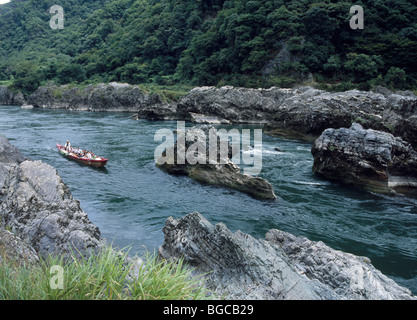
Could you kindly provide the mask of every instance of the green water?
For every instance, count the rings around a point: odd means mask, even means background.
[[[277,201],[259,201],[237,191],[212,186],[202,185],[186,177],[171,176],[154,167],[154,150],[161,143],[153,141],[155,132],[161,128],[176,129],[177,122],[166,122],[132,121],[129,114],[78,112],[39,109],[25,110],[18,107],[0,106],[0,134],[4,135],[26,155],[34,159],[43,161],[55,167],[93,223],[99,227],[104,237],[118,247],[131,246],[131,253],[143,253],[145,249],[152,251],[164,242],[162,230],[167,216],[179,218],[190,212],[199,211],[212,223],[224,222],[231,231],[239,230],[261,239],[270,228],[277,228],[316,241],[320,240],[333,248],[369,257],[376,268],[417,294],[417,200],[399,196],[389,197],[360,191],[322,180],[314,176],[311,170],[313,162],[309,143],[263,135],[263,168],[260,175],[272,183],[278,197]],[[91,168],[66,159],[60,155],[55,147],[56,143],[64,143],[68,138],[73,145],[81,146],[110,159],[105,170]],[[284,152],[274,151],[275,147]]]

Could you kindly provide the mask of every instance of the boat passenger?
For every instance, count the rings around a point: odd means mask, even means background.
[[[68,139],[64,147],[66,150],[66,151],[70,152],[71,150],[71,145]]]

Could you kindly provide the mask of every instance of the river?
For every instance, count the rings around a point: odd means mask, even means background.
[[[313,160],[310,143],[263,135],[263,159],[261,176],[271,182],[278,197],[277,201],[261,201],[234,190],[200,184],[186,177],[171,176],[156,168],[154,162],[154,151],[161,142],[154,142],[155,132],[160,129],[176,130],[177,123],[172,121],[133,121],[128,113],[101,113],[40,109],[25,110],[15,106],[0,106],[0,134],[4,135],[27,156],[35,160],[41,160],[55,167],[93,223],[99,227],[103,236],[116,247],[130,247],[130,254],[143,254],[145,250],[153,252],[163,243],[162,229],[168,216],[179,218],[190,212],[198,211],[213,224],[223,222],[232,232],[239,230],[261,239],[269,229],[276,228],[316,241],[320,240],[333,248],[370,258],[374,266],[400,284],[412,290],[417,295],[417,199],[399,196],[391,197],[361,191],[323,180],[312,174]],[[64,144],[67,139],[75,146],[91,149],[97,154],[110,158],[105,170],[84,166],[63,157],[56,150],[56,143]],[[283,152],[275,151],[276,146]]]

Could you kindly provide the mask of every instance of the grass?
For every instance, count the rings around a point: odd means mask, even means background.
[[[43,260],[38,264],[29,265],[25,264],[18,265],[14,262],[3,259],[0,269],[0,300],[153,300],[195,300],[207,299],[210,294],[205,288],[201,278],[191,278],[190,274],[191,270],[184,263],[181,258],[176,262],[160,261],[155,254],[147,254],[135,277],[133,277],[134,263],[126,259],[127,253],[109,248],[91,257],[76,258],[74,253],[70,260],[65,262],[61,257],[53,256]],[[63,277],[59,278],[59,270],[62,270]]]
[[[189,93],[189,92],[194,86],[186,84],[161,85],[153,83],[143,83],[138,86],[143,90],[148,93],[157,93],[161,97],[163,101],[168,102],[178,102],[181,97]]]

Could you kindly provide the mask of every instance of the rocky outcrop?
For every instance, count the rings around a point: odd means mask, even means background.
[[[21,153],[2,136],[0,142],[0,229],[10,230],[17,237],[34,249],[38,255],[45,257],[51,253],[58,253],[64,257],[70,255],[72,250],[76,253],[86,255],[95,249],[99,248],[101,239],[99,229],[91,223],[86,213],[82,210],[78,201],[72,198],[70,190],[63,182],[53,167],[40,161],[25,160]]]
[[[403,190],[406,188],[417,193],[417,153],[410,144],[399,138],[387,133],[370,129],[366,130],[359,124],[353,124],[350,128],[332,129],[326,129],[315,142],[312,148],[314,159],[313,172],[329,180],[338,181],[346,184],[358,186],[377,192],[390,193],[397,189]]]
[[[353,90],[345,92],[332,93],[308,87],[286,89],[273,87],[268,89],[255,89],[226,86],[220,88],[212,87],[197,87],[193,89],[176,103],[165,103],[156,93],[147,93],[135,85],[116,83],[105,84],[91,85],[84,88],[69,85],[61,86],[48,85],[40,88],[29,97],[26,106],[95,111],[134,112],[133,119],[168,120],[182,120],[200,123],[257,123],[265,125],[265,132],[273,135],[277,134],[306,139],[316,139],[325,129],[348,127],[355,122],[360,123],[366,128],[388,132],[400,137],[417,147],[417,96],[410,92],[394,93],[384,88],[376,88],[372,91],[363,91]],[[0,97],[4,96],[4,101],[11,101],[9,95],[0,91]]]
[[[170,174],[185,175],[200,182],[213,185],[218,185],[238,190],[256,198],[274,200],[276,197],[272,185],[267,181],[260,177],[256,177],[246,173],[241,173],[241,169],[230,160],[235,152],[240,152],[240,150],[236,151],[230,143],[226,142],[225,152],[221,150],[223,145],[216,129],[213,126],[201,125],[189,129],[184,132],[179,132],[177,139],[173,146],[168,147],[157,161],[156,166]],[[179,154],[184,154],[180,160]],[[171,155],[170,160],[166,155]],[[211,149],[214,144],[214,150]]]
[[[194,273],[204,277],[207,288],[214,291],[216,295],[230,299],[287,299],[306,300],[329,299],[414,299],[410,291],[400,286],[373,267],[368,259],[332,249],[321,242],[313,242],[301,237],[297,237],[278,230],[270,230],[264,239],[256,239],[239,231],[232,233],[224,224],[220,223],[214,226],[198,213],[191,213],[180,219],[168,218],[163,229],[165,237],[164,243],[159,249],[159,255],[166,259],[177,259],[181,257],[195,269]]]
[[[22,93],[13,91],[7,87],[5,86],[0,86],[0,105],[21,105],[25,103],[25,99]]]
[[[193,121],[193,115],[195,114],[219,121],[237,123],[258,123],[265,124],[265,130],[271,134],[285,134],[293,136],[306,138],[317,137],[327,128],[335,128],[348,127],[354,122],[361,123],[364,127],[389,132],[400,137],[417,146],[417,97],[411,93],[406,92],[395,94],[387,90],[375,92],[367,92],[355,90],[344,92],[332,93],[307,87],[292,89],[285,89],[273,87],[268,89],[251,89],[226,86],[221,88],[211,87],[199,87],[192,90],[178,102],[177,113],[179,118]]]
[[[172,111],[168,105],[162,101],[158,94],[146,93],[137,86],[133,85],[117,83],[107,84],[89,85],[84,88],[77,87],[69,85],[59,86],[50,85],[41,87],[28,97],[28,104],[37,107],[59,109],[95,111],[128,112],[141,113],[146,117],[153,118],[152,109],[165,110],[167,113]]]
[[[39,262],[39,258],[35,250],[26,242],[8,230],[0,229],[0,266],[2,263],[3,259],[7,261],[13,261],[17,265],[27,265]]]

